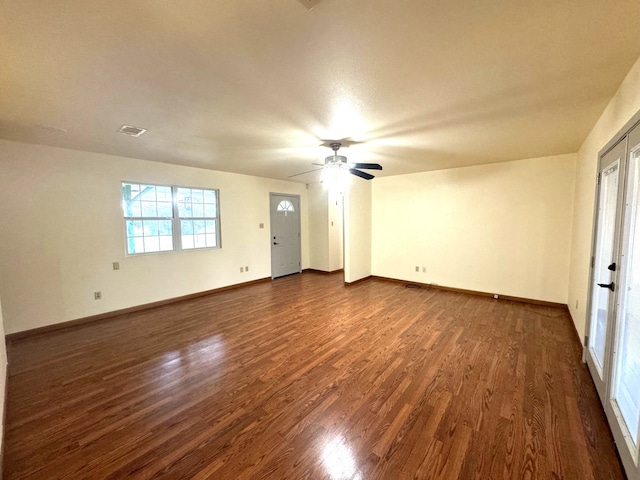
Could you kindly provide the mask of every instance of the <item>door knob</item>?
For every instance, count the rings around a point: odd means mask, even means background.
[[[615,288],[615,286],[614,282],[610,282],[612,283],[606,284],[598,283],[597,285],[600,287],[604,288],[608,288],[609,289],[613,292]]]

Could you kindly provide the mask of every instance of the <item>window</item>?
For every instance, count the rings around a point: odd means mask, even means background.
[[[292,203],[288,200],[283,200],[278,204],[277,208],[277,212],[285,212],[285,216],[287,212],[294,212],[295,208]]]
[[[182,249],[216,247],[218,243],[217,240],[217,192],[213,190],[194,189],[177,187],[177,196],[178,210],[180,219],[181,241]]]
[[[122,182],[122,204],[125,220],[126,246],[127,254],[134,254],[219,247],[220,242],[218,210],[218,190],[142,184]]]

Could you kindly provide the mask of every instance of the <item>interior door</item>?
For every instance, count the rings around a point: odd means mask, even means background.
[[[299,196],[278,194],[271,193],[270,198],[271,244],[272,279],[282,276],[301,272],[300,201]]]
[[[624,201],[624,214],[620,258],[618,299],[616,307],[617,313],[614,324],[612,341],[610,385],[607,403],[603,402],[616,444],[627,475],[630,480],[640,479],[638,460],[640,429],[640,125],[629,133],[627,142],[628,147]]]
[[[603,405],[606,405],[610,368],[610,354],[612,329],[616,312],[615,293],[617,287],[619,228],[621,221],[621,197],[619,190],[624,178],[623,170],[626,151],[626,137],[600,159],[599,172],[598,207],[596,221],[595,244],[592,276],[589,331],[587,344],[586,360]]]

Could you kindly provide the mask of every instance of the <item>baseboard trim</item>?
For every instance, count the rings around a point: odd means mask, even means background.
[[[352,282],[344,282],[345,286],[352,286],[361,283],[370,279],[374,278],[376,278],[370,275],[363,278],[356,280]]]
[[[81,318],[46,326],[40,327],[6,335],[6,342],[12,342],[38,335],[57,331],[111,318],[122,315],[159,307],[221,292],[240,288],[252,285],[272,281],[271,277],[268,277],[259,279],[217,288],[185,295],[117,310]]]
[[[2,436],[0,444],[0,480],[3,480],[4,452],[6,432],[6,421],[7,403],[8,393],[9,371],[8,364],[5,370],[5,379],[3,401],[2,430]]]
[[[575,335],[575,338],[578,344],[580,345],[581,349],[581,361],[586,364],[585,349],[584,338],[581,338],[578,331],[575,320],[574,320],[570,310],[568,306],[567,307],[567,311],[569,315],[570,320],[573,327],[573,331]]]
[[[303,273],[315,273],[319,274],[328,275],[340,273],[344,271],[345,270],[341,269],[330,271],[320,270],[316,269],[308,268],[303,270]]]
[[[372,276],[369,278],[385,281],[411,285],[421,288],[432,289],[462,293],[493,298],[495,294],[493,293],[478,291],[446,286],[429,284],[385,277],[377,276]],[[512,301],[529,304],[559,308],[569,309],[566,304],[541,300],[498,294],[498,299]]]

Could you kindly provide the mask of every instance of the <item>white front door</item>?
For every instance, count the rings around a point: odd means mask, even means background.
[[[300,197],[295,195],[287,195],[270,193],[271,244],[271,252],[272,278],[301,272],[300,203]]]

